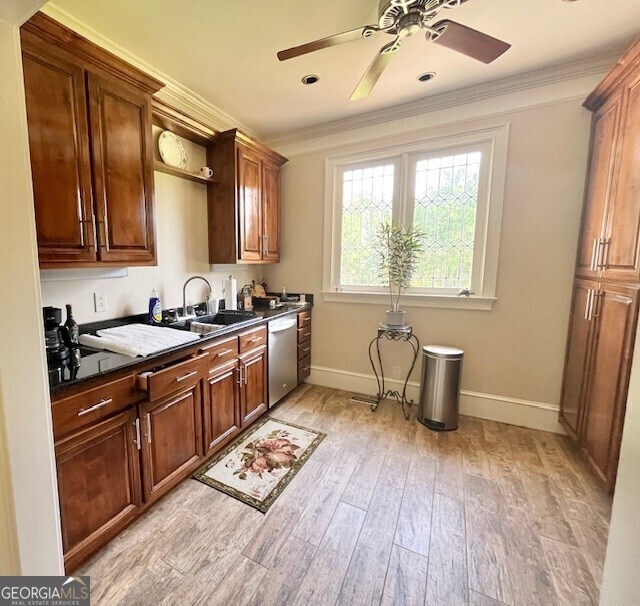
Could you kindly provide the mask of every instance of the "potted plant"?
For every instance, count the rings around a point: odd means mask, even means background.
[[[413,228],[406,229],[402,224],[386,223],[382,224],[375,238],[379,255],[379,275],[384,284],[388,284],[391,304],[391,308],[386,313],[386,325],[392,327],[406,327],[405,316],[406,311],[399,309],[400,297],[404,289],[409,287],[417,266],[419,255],[424,251],[424,233]]]

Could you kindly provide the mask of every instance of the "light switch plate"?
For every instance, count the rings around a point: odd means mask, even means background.
[[[94,293],[94,302],[95,312],[99,313],[107,311],[107,298],[106,293]]]

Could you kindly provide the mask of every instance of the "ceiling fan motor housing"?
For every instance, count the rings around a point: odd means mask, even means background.
[[[468,0],[380,0],[378,7],[378,26],[387,33],[397,35],[402,29],[400,22],[402,17],[407,15],[413,13],[419,16],[422,24],[434,18],[442,8],[453,8]]]

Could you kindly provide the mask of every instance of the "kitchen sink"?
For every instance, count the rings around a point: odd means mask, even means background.
[[[229,325],[254,319],[258,316],[254,311],[244,310],[222,310],[215,314],[197,317],[192,319],[192,321],[206,324]]]
[[[167,324],[167,326],[175,329],[196,332],[203,334],[207,334],[225,327],[231,325],[252,320],[258,317],[254,311],[244,310],[222,310],[215,314],[205,315],[178,321]]]

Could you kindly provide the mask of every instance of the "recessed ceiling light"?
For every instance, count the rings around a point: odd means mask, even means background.
[[[305,76],[301,79],[302,83],[306,85],[310,85],[314,84],[319,81],[319,76],[311,74]]]
[[[418,81],[423,82],[427,82],[435,78],[436,74],[435,72],[425,72],[417,77]]]

